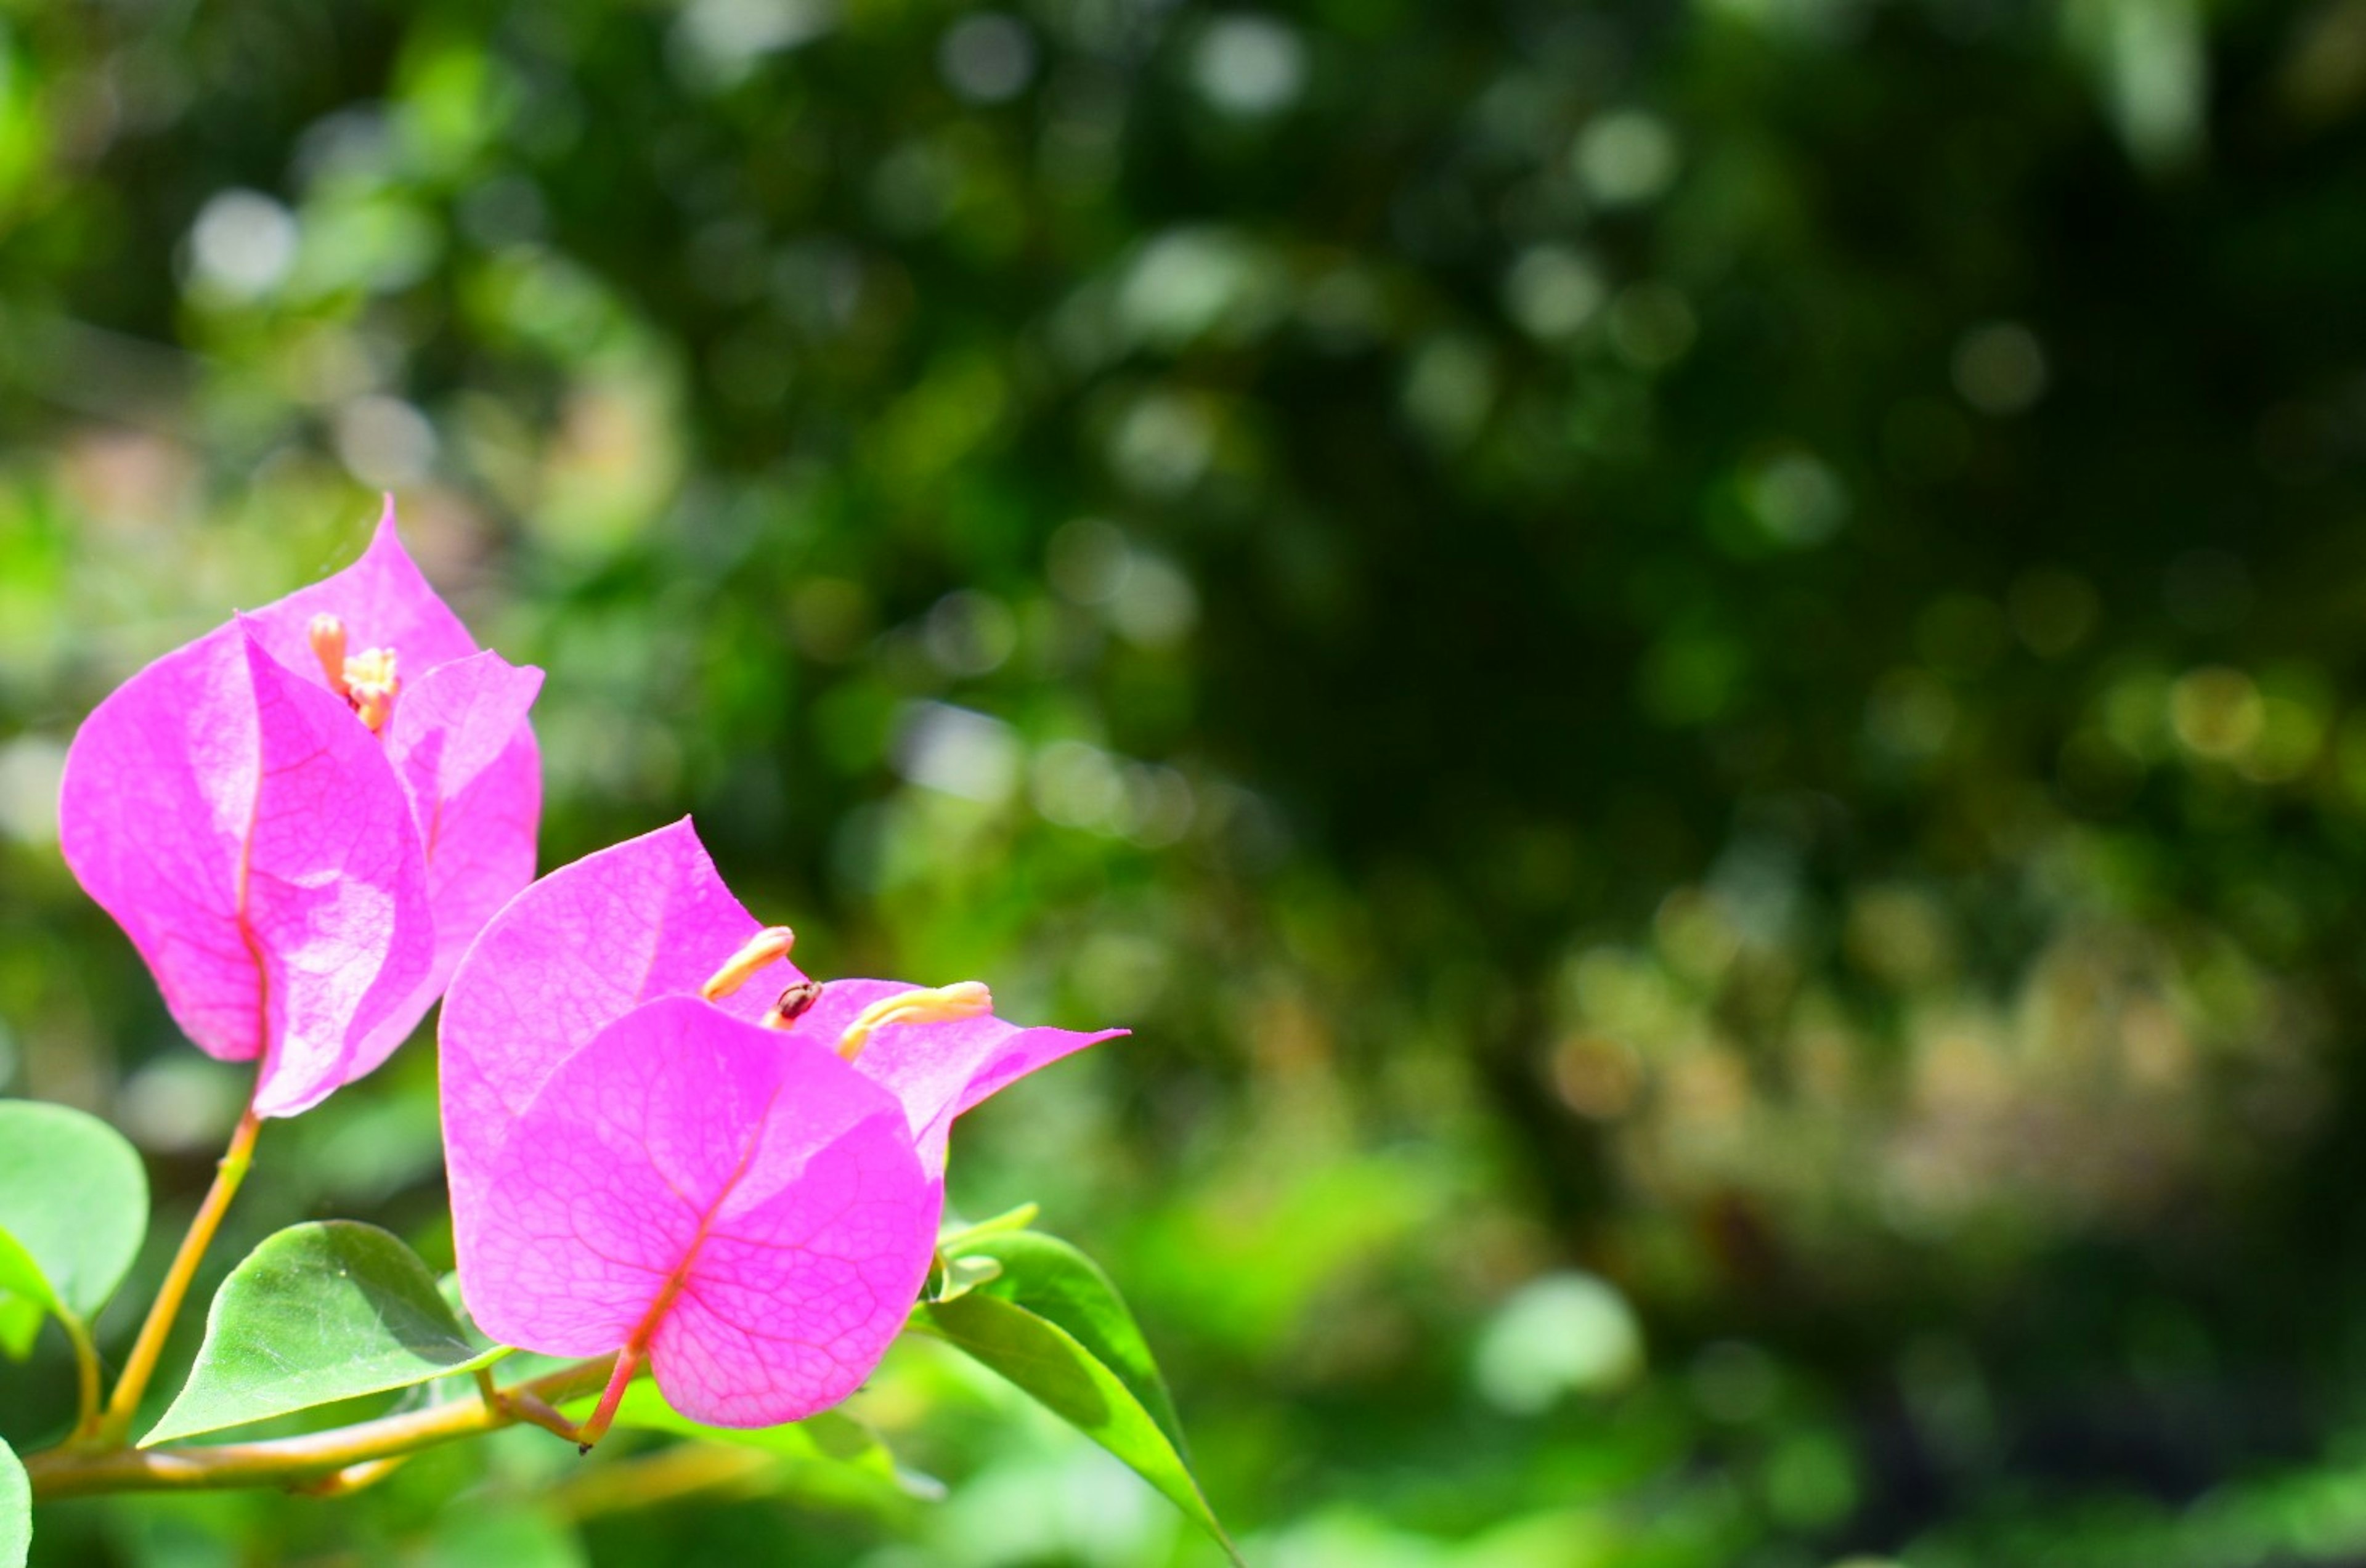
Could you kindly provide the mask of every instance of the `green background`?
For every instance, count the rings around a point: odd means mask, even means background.
[[[1148,0],[1035,0],[992,14],[912,0],[557,0],[406,6],[332,0],[15,0],[0,39],[0,1088],[107,1112],[149,1153],[161,1213],[135,1285],[154,1278],[242,1096],[242,1077],[179,1043],[133,953],[57,859],[52,792],[78,716],[149,656],[353,558],[386,488],[415,551],[489,643],[546,667],[546,867],[688,812],[753,910],[796,926],[808,970],[992,983],[1009,1017],[1136,1031],[979,1111],[955,1141],[953,1202],[975,1216],[1025,1200],[1113,1269],[1166,1364],[1212,1498],[1260,1563],[1370,1565],[2350,1562],[2366,1553],[2366,1236],[2360,1234],[2366,952],[2352,887],[2366,850],[2366,0],[1702,0],[1693,5],[1335,0],[1257,11]],[[358,1499],[109,1500],[44,1510],[39,1562],[1137,1564],[1213,1561],[1145,1487],[928,1347],[899,1352],[855,1405],[949,1500],[880,1508],[807,1479],[682,1493],[530,1431],[422,1460]],[[271,1127],[204,1289],[269,1229],[310,1216],[368,1218],[446,1258],[429,1040],[317,1111]],[[54,1333],[0,1385],[0,1437],[32,1446],[71,1416],[72,1368]],[[100,1326],[121,1355],[134,1300]]]

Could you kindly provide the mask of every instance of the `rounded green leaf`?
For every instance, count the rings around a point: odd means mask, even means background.
[[[481,1349],[472,1342],[439,1292],[435,1276],[400,1240],[377,1227],[348,1220],[294,1225],[266,1239],[226,1279],[208,1313],[206,1335],[187,1383],[141,1447],[299,1411],[343,1399],[399,1389],[490,1364],[508,1353],[505,1348]]]
[[[0,1287],[89,1322],[130,1268],[145,1233],[149,1201],[145,1171],[130,1141],[100,1120],[70,1108],[28,1100],[0,1100],[0,1227],[15,1247],[0,1247]]]
[[[0,1568],[24,1568],[28,1554],[31,1533],[31,1493],[28,1479],[19,1461],[5,1440],[0,1440]]]

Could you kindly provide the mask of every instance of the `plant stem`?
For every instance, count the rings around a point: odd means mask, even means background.
[[[89,1442],[96,1438],[102,1416],[101,1393],[101,1371],[97,1354],[85,1325],[77,1316],[60,1311],[57,1317],[71,1344],[77,1368],[77,1418],[69,1442]]]
[[[327,1498],[346,1496],[377,1483],[408,1461],[411,1455],[400,1454],[363,1462],[316,1479],[293,1485],[288,1490],[309,1496]]]
[[[607,1431],[618,1409],[626,1388],[645,1364],[646,1350],[637,1334],[619,1353],[615,1360],[613,1372],[593,1412],[572,1433],[580,1451],[587,1452]]]
[[[237,1125],[210,1187],[180,1245],[139,1332],[95,1436],[103,1443],[119,1443],[128,1433],[194,1276],[250,1166],[262,1120],[250,1105]]]
[[[220,1489],[264,1486],[298,1487],[356,1467],[510,1426],[518,1418],[479,1396],[317,1433],[250,1443],[98,1451],[63,1448],[27,1456],[24,1462],[38,1501],[98,1493]],[[605,1357],[571,1365],[519,1385],[508,1393],[557,1402],[578,1398],[604,1387],[614,1371],[614,1358]]]

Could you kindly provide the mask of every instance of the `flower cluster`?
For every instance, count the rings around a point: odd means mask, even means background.
[[[809,979],[790,964],[791,932],[758,922],[726,888],[687,819],[533,879],[541,773],[528,716],[542,674],[479,649],[401,548],[390,499],[374,540],[357,564],[158,659],[101,704],[74,738],[62,786],[61,840],[69,866],[131,938],[189,1038],[218,1058],[257,1061],[254,1115],[292,1116],[382,1063],[440,997],[443,1111],[462,1293],[479,1326],[505,1343],[558,1356],[618,1355],[614,1381],[582,1436],[597,1438],[628,1380],[647,1365],[675,1408],[698,1420],[750,1427],[799,1419],[852,1393],[903,1324],[930,1269],[941,1213],[948,1131],[957,1115],[1040,1066],[1112,1035],[1013,1026],[996,1018],[985,986]]]

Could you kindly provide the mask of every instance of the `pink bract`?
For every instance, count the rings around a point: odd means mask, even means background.
[[[667,995],[696,995],[702,984],[761,926],[726,887],[688,818],[560,867],[519,896],[489,924],[455,975],[439,1028],[445,1135],[463,1276],[486,1174],[517,1116],[552,1071],[601,1029],[640,1002]],[[1086,1032],[1018,1026],[982,1016],[959,1021],[890,1024],[878,1030],[854,1066],[897,1096],[925,1169],[941,1181],[952,1118],[1040,1066],[1125,1031]],[[896,982],[854,979],[829,982],[784,1038],[829,1047],[866,1005],[917,987]],[[759,1019],[783,989],[806,976],[783,959],[715,1005],[746,1020]]]
[[[790,1420],[852,1390],[901,1324],[921,1280],[941,1213],[948,1127],[956,1116],[1040,1066],[1117,1033],[1019,1028],[989,1017],[879,1023],[851,1066],[836,1047],[866,1007],[922,988],[873,979],[829,982],[785,1025],[757,1022],[803,974],[779,958],[715,1001],[700,989],[763,929],[724,885],[688,819],[562,866],[518,896],[485,929],[456,973],[439,1025],[444,1119],[462,1292],[487,1333],[556,1356],[648,1349],[661,1384],[683,1413],[730,1426]],[[830,1157],[861,1173],[859,1212],[885,1227],[851,1240],[781,1242],[806,1216],[835,1213],[852,1177],[819,1157],[777,1197],[780,1231],[758,1237],[734,1224],[691,1236],[684,1216],[715,1203],[715,1173],[781,1138],[799,1148],[867,1108]],[[897,1157],[878,1154],[875,1108],[885,1107]],[[749,1108],[784,1083],[772,1121]],[[665,1279],[698,1281],[661,1303]],[[827,1343],[831,1373],[810,1352]]]
[[[760,928],[725,886],[686,819],[565,865],[530,886],[488,924],[456,970],[439,1025],[441,1087],[448,1177],[464,1280],[468,1277],[479,1218],[490,1206],[488,1180],[512,1128],[555,1070],[603,1029],[644,1001],[670,995],[693,995],[714,969]],[[759,983],[718,1004],[749,1021],[759,1017],[772,998]],[[783,985],[802,976],[783,964]]]
[[[424,1015],[484,919],[532,878],[540,785],[538,754],[524,716],[542,677],[480,651],[400,547],[390,501],[369,547],[355,565],[164,655],[126,682],[87,717],[70,750],[61,795],[61,848],[84,889],[118,921],[148,964],[177,1022],[204,1051],[226,1060],[260,1059],[254,1107],[261,1115],[293,1115],[378,1066]],[[338,615],[351,649],[392,649],[402,681],[378,733],[332,684],[309,636],[314,615]]]
[[[483,1173],[497,1200],[481,1205],[463,1276],[467,1303],[479,1326],[501,1341],[561,1356],[645,1355],[669,1403],[693,1420],[755,1427],[801,1419],[851,1394],[901,1327],[929,1269],[939,1212],[894,1097],[828,1052],[795,1049],[772,1032],[690,997],[668,997],[629,1010],[558,1065],[514,1121],[510,1139]]]

